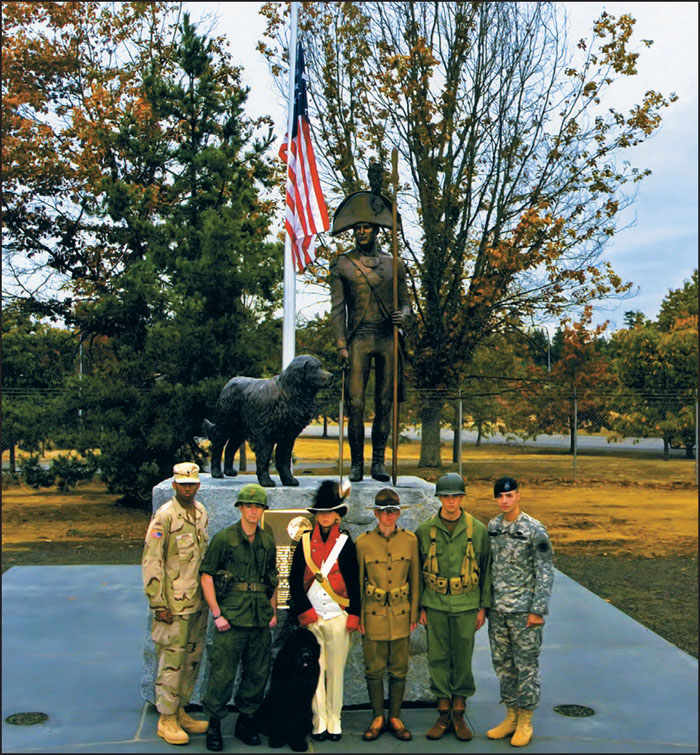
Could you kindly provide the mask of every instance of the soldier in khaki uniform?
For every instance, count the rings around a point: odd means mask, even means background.
[[[377,528],[361,535],[357,540],[360,588],[362,595],[361,625],[366,678],[373,719],[363,737],[367,741],[375,740],[387,727],[399,740],[409,741],[413,736],[400,720],[400,709],[402,704],[409,659],[409,635],[415,629],[418,617],[420,590],[420,567],[417,537],[412,533],[397,527],[397,520],[400,513],[400,498],[392,488],[385,488],[376,493],[374,514],[378,522]],[[389,715],[386,724],[384,718],[384,674],[389,671]]]
[[[207,545],[208,516],[205,507],[194,498],[199,488],[199,466],[186,462],[173,466],[175,496],[156,511],[147,530],[142,562],[143,585],[153,613],[152,636],[159,657],[155,688],[155,703],[160,714],[157,730],[158,735],[170,744],[186,744],[189,740],[187,732],[198,734],[206,732],[208,724],[190,717],[184,709],[192,694],[203,650],[207,616],[203,604],[199,578],[199,567]]]

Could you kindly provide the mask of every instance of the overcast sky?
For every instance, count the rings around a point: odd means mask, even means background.
[[[669,289],[680,287],[698,265],[698,5],[694,2],[576,2],[560,4],[566,8],[571,40],[589,35],[592,22],[603,9],[616,16],[629,12],[637,20],[634,37],[640,50],[639,75],[617,85],[615,107],[623,109],[639,101],[646,90],[655,89],[667,95],[674,91],[680,99],[664,112],[662,126],[650,140],[630,151],[629,158],[634,166],[652,169],[652,175],[641,183],[636,200],[620,219],[620,226],[632,223],[632,227],[617,234],[608,245],[605,255],[623,279],[633,281],[638,292],[632,299],[599,306],[596,310],[596,322],[610,320],[609,331],[622,327],[624,311],[641,309],[650,319],[657,316],[660,303]],[[251,87],[247,111],[252,115],[268,114],[274,119],[281,139],[286,129],[286,108],[273,82],[266,61],[254,48],[264,29],[264,19],[258,15],[259,2],[184,2],[194,21],[207,17],[199,29],[225,35],[230,41],[234,61],[244,67],[243,81]],[[298,309],[325,307],[323,290],[306,297],[298,286]],[[655,44],[649,49],[641,47],[640,39],[653,39]]]

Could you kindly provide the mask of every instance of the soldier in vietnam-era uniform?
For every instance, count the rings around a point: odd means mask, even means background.
[[[475,633],[484,624],[486,612],[491,600],[491,573],[489,544],[485,525],[461,509],[465,494],[464,480],[457,473],[448,473],[437,480],[436,494],[442,505],[437,515],[420,524],[416,530],[422,567],[421,623],[426,625],[428,642],[427,655],[432,690],[437,697],[438,719],[426,735],[430,739],[440,739],[451,727],[459,740],[470,740],[473,735],[464,719],[467,698],[476,691],[471,667]]]
[[[488,614],[488,628],[493,666],[500,683],[500,698],[507,708],[507,715],[502,723],[486,732],[489,738],[498,739],[513,734],[510,743],[515,746],[526,746],[532,738],[532,714],[539,701],[540,689],[538,661],[542,640],[542,630],[553,583],[552,550],[547,531],[538,520],[521,511],[518,484],[512,477],[502,477],[494,484],[494,495],[502,513],[489,522],[488,531],[492,554],[492,605]]]
[[[367,742],[376,739],[386,727],[400,740],[410,740],[412,736],[399,717],[404,691],[409,659],[409,636],[417,624],[420,590],[420,567],[417,538],[413,533],[397,527],[397,520],[400,513],[399,496],[392,488],[385,488],[376,493],[374,512],[378,522],[377,528],[361,535],[356,542],[362,603],[360,630],[363,635],[363,647],[366,678],[373,719],[363,737]],[[384,721],[384,674],[389,671],[389,713],[387,722]]]
[[[271,666],[271,627],[276,625],[276,592],[278,577],[276,566],[276,546],[271,531],[260,528],[259,523],[267,506],[266,490],[254,482],[240,488],[236,502],[241,512],[240,521],[219,531],[213,538],[200,568],[203,593],[213,617],[215,630],[209,653],[209,676],[207,689],[202,702],[210,718],[206,744],[209,750],[222,751],[221,719],[227,715],[227,704],[231,696],[239,662],[241,666],[241,679],[236,694],[235,702],[239,712],[234,735],[249,746],[261,743],[253,718],[262,701]]]
[[[157,651],[158,663],[155,685],[155,703],[160,715],[157,728],[158,735],[170,744],[186,744],[189,740],[188,733],[205,733],[208,722],[195,720],[185,712],[184,707],[190,700],[203,652],[207,615],[203,605],[199,577],[199,566],[207,545],[208,516],[204,506],[195,499],[199,484],[199,466],[186,462],[174,466],[173,487],[176,495],[155,512],[147,530],[142,561],[142,572],[144,588],[154,615],[152,626],[152,636]]]

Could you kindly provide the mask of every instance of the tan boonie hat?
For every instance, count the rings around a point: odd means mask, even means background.
[[[174,465],[173,470],[174,482],[179,483],[200,483],[198,465],[192,462],[184,462]]]

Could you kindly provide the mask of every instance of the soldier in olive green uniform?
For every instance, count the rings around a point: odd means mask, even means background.
[[[155,704],[160,714],[157,731],[158,735],[170,744],[186,744],[189,740],[188,733],[205,733],[208,722],[195,720],[185,712],[184,707],[190,700],[203,652],[207,613],[203,605],[199,577],[200,562],[206,549],[208,517],[205,508],[194,497],[199,487],[199,466],[188,462],[174,465],[173,487],[176,495],[155,512],[147,530],[142,562],[142,572],[144,588],[154,615],[152,634],[158,657],[158,665],[155,686]]]
[[[469,740],[473,735],[463,718],[466,706],[465,699],[474,693],[475,685],[471,667],[475,633],[484,624],[491,597],[491,571],[489,543],[486,526],[461,509],[465,494],[464,481],[458,474],[450,473],[437,480],[436,495],[441,500],[441,509],[437,515],[419,525],[416,531],[422,565],[421,622],[427,626],[428,660],[432,691],[437,695],[438,720],[426,735],[431,739],[439,739],[452,727],[458,739]]]
[[[222,750],[221,721],[227,714],[227,704],[231,696],[237,670],[241,663],[241,678],[235,700],[239,712],[234,735],[249,745],[260,744],[260,738],[252,718],[262,702],[271,664],[271,627],[276,625],[276,589],[278,580],[274,537],[270,531],[261,529],[259,523],[267,504],[267,494],[261,485],[252,483],[242,486],[235,505],[241,509],[241,520],[217,533],[213,538],[200,568],[203,593],[213,617],[216,631],[209,652],[209,676],[207,690],[202,702],[210,717],[207,735],[207,749],[217,751]]]
[[[412,736],[399,717],[402,704],[409,659],[409,636],[417,624],[420,593],[420,569],[417,539],[415,535],[396,526],[400,510],[398,493],[389,488],[384,488],[375,495],[375,514],[379,527],[361,535],[356,542],[362,603],[360,631],[363,635],[363,646],[366,678],[373,719],[363,737],[367,742],[376,739],[387,726],[399,740],[410,740]],[[384,674],[389,671],[389,714],[387,724],[384,720]]]

